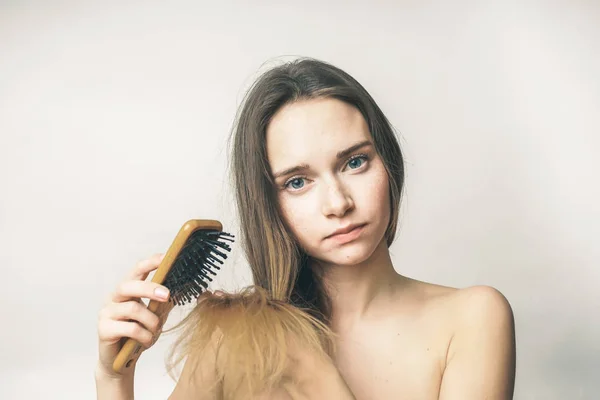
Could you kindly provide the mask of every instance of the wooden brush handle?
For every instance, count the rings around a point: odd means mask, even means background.
[[[119,352],[113,363],[113,370],[118,373],[123,373],[128,369],[133,367],[136,363],[139,357],[145,349],[143,345],[138,342],[134,339],[128,338]],[[161,320],[166,317],[173,307],[172,303],[166,302],[159,302],[151,299],[148,305],[148,309],[156,314]]]
[[[153,277],[152,282],[162,284],[180,252],[191,234],[199,229],[216,230],[222,231],[222,224],[216,220],[200,220],[196,219],[187,221],[181,228],[157,269]],[[123,373],[128,369],[133,367],[142,353],[145,349],[142,344],[131,338],[128,338],[119,352],[113,363],[113,370],[118,373]],[[166,318],[173,306],[172,302],[162,302],[150,300],[147,308],[161,318]]]

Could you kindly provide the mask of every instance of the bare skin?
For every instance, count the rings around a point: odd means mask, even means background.
[[[351,324],[345,325],[339,321],[336,331],[340,336],[336,365],[357,399],[475,399],[479,398],[502,399],[512,399],[515,363],[513,322],[508,304],[498,292],[488,287],[474,287],[460,290],[418,281],[398,275],[390,284],[392,292],[387,303],[378,305],[376,311]],[[487,303],[479,310],[478,302]]]
[[[123,343],[123,338],[133,338],[143,345],[147,349],[153,346],[160,335],[164,323],[172,306],[167,307],[166,314],[159,316],[148,310],[141,301],[142,298],[151,299],[162,302],[166,302],[169,294],[168,289],[161,285],[145,280],[151,272],[157,269],[165,254],[155,254],[137,263],[108,298],[99,313],[98,322],[99,356],[95,371],[97,394],[97,399],[126,400],[133,399],[135,365],[124,374],[118,374],[112,370],[112,365]]]
[[[479,286],[460,290],[418,281],[393,273],[385,298],[374,301],[370,309],[358,319],[335,320],[333,326],[339,337],[336,356],[333,360],[308,360],[303,373],[313,385],[298,391],[284,387],[262,396],[260,400],[314,400],[326,398],[350,400],[383,399],[511,399],[514,383],[515,356],[514,351],[514,327],[509,305],[500,293],[489,287]],[[211,366],[208,358],[200,362],[204,372],[189,376],[187,362],[179,383],[169,400],[181,400],[196,396],[213,400],[215,394],[202,391],[211,380]]]
[[[284,217],[304,250],[311,256],[314,268],[322,270],[333,309],[332,327],[339,335],[339,349],[334,363],[357,399],[511,399],[514,383],[515,355],[513,315],[508,302],[496,289],[483,286],[458,290],[415,280],[396,274],[384,237],[390,216],[388,177],[383,161],[374,149],[372,138],[365,120],[356,108],[336,99],[322,98],[300,101],[286,105],[275,114],[267,129],[267,151],[278,189],[278,198]],[[329,237],[336,229],[361,225],[359,233],[336,239]],[[286,174],[294,166],[302,167]]]
[[[484,286],[456,289],[422,282],[399,275],[395,270],[384,237],[390,214],[388,183],[385,167],[375,150],[366,122],[358,110],[340,101],[332,99],[316,99],[284,106],[272,119],[267,130],[268,161],[276,177],[279,204],[284,218],[302,247],[313,260],[313,268],[321,268],[333,309],[332,329],[339,335],[338,350],[333,359],[315,360],[303,354],[297,370],[312,383],[302,394],[284,389],[264,395],[270,399],[429,399],[452,400],[511,399],[514,385],[515,363],[515,339],[513,315],[509,304],[501,293],[490,287]],[[107,373],[119,337],[137,334],[150,346],[162,323],[136,309],[125,315],[147,328],[137,329],[113,322],[124,317],[120,304],[141,296],[152,297],[152,287],[140,285],[122,284],[121,290],[105,308],[100,320],[100,361],[97,376],[99,399],[133,399],[133,376],[120,378]],[[202,360],[188,359],[170,400],[194,398],[211,399],[216,397],[204,391],[212,382],[210,355]],[[352,238],[330,237],[334,231],[355,224],[361,227]],[[135,276],[135,280],[152,267],[147,262]],[[190,373],[193,364],[201,367],[194,375]],[[295,166],[303,168],[279,174]]]

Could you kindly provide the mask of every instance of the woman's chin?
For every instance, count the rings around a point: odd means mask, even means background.
[[[367,261],[372,254],[374,249],[368,248],[367,246],[355,244],[357,245],[347,246],[329,251],[318,258],[323,262],[330,265],[347,266],[352,266]]]

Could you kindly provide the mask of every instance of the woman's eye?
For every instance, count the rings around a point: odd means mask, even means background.
[[[361,167],[364,161],[365,161],[366,157],[362,156],[360,156],[350,160],[347,164],[351,169],[355,169]]]
[[[291,186],[292,188],[297,190],[302,188],[304,185],[304,178],[295,178],[291,180],[284,186],[288,187]]]

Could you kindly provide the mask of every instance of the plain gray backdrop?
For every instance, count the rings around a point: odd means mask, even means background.
[[[399,133],[406,160],[406,188],[398,237],[391,249],[397,271],[415,278],[456,287],[484,284],[498,288],[510,301],[515,312],[518,356],[515,399],[596,399],[600,390],[600,211],[600,75],[600,3],[596,1],[260,1],[247,2],[113,1],[2,1],[0,8],[0,263],[3,281],[0,293],[0,399],[95,399],[93,374],[97,353],[96,325],[99,308],[123,276],[137,261],[167,249],[181,224],[189,218],[218,218],[231,233],[239,233],[227,175],[227,140],[236,110],[248,86],[263,70],[296,56],[309,56],[328,61],[349,72],[367,88]],[[163,368],[164,355],[174,336],[165,336],[139,360],[136,385],[137,399],[166,399],[174,385]],[[213,288],[235,289],[250,284],[249,271],[238,246]],[[174,311],[174,320],[187,310]]]

